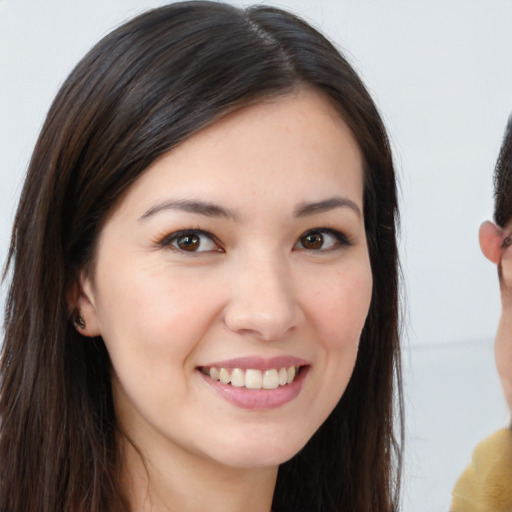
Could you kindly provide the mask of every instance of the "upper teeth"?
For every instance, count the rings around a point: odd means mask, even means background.
[[[222,368],[213,367],[207,368],[203,368],[202,371],[213,379],[221,382],[224,384],[230,384],[235,387],[245,387],[249,389],[275,389],[279,386],[283,386],[292,383],[299,369],[294,366],[290,366],[277,369],[270,369],[262,371],[258,369]]]

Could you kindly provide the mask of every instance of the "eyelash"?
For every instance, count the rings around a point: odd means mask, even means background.
[[[316,228],[308,230],[300,235],[294,247],[309,252],[326,252],[350,246],[353,244],[345,234],[335,229],[322,227],[324,228]],[[159,247],[167,247],[181,253],[189,253],[191,254],[205,252],[212,252],[211,249],[203,250],[197,250],[204,243],[203,238],[205,237],[218,247],[213,252],[223,252],[221,245],[214,235],[206,231],[198,229],[186,229],[171,233],[158,242]],[[308,248],[304,246],[304,240],[308,237],[313,235],[329,235],[335,238],[335,243],[331,247],[323,248]],[[198,246],[191,245],[192,250],[183,249],[177,245],[178,239],[187,237],[198,239]],[[324,244],[325,240],[322,238],[321,243]],[[189,242],[194,244],[194,239]],[[300,243],[303,247],[297,247]]]

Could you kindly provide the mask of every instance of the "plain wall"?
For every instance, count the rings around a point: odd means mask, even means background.
[[[312,22],[336,42],[362,76],[380,108],[391,136],[401,184],[402,222],[401,246],[404,277],[404,354],[406,377],[407,435],[404,495],[405,512],[447,510],[454,479],[468,461],[473,444],[482,436],[503,425],[507,418],[492,360],[492,342],[500,310],[495,268],[481,256],[476,239],[479,223],[492,216],[492,172],[509,112],[512,108],[512,0],[286,0],[269,3],[291,9]],[[5,259],[17,197],[36,137],[55,93],[73,66],[94,43],[120,23],[147,8],[167,3],[153,0],[44,0],[0,0],[0,218],[0,259]],[[5,285],[0,294],[0,303],[5,298]],[[254,2],[231,2],[245,6]]]

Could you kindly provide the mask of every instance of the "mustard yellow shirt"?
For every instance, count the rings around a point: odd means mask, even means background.
[[[512,512],[512,431],[508,429],[503,429],[481,442],[474,450],[471,464],[462,474],[456,484],[452,493],[453,499],[449,512]]]

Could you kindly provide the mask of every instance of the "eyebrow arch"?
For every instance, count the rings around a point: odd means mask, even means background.
[[[298,205],[294,212],[296,217],[302,217],[327,211],[337,208],[341,208],[348,207],[356,213],[359,218],[362,214],[358,205],[351,200],[347,198],[339,196],[336,196],[331,198],[317,202],[303,203]]]
[[[212,217],[222,217],[234,220],[238,220],[238,215],[234,210],[228,209],[212,203],[196,200],[171,200],[165,201],[150,208],[139,218],[139,221],[144,220],[160,212],[168,210],[177,210]]]

